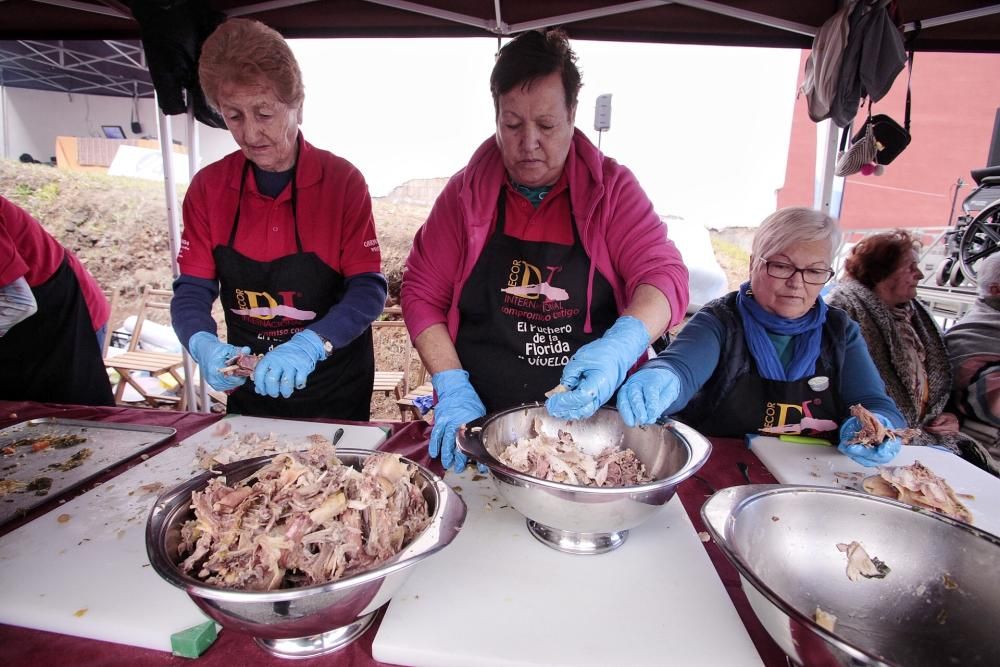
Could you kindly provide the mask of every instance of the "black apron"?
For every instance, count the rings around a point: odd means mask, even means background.
[[[297,252],[265,263],[251,259],[233,249],[239,223],[241,203],[249,166],[247,161],[242,172],[239,199],[228,244],[212,249],[220,284],[220,298],[224,309],[229,343],[236,346],[249,346],[254,354],[266,353],[304,329],[305,325],[322,317],[344,297],[345,278],[321,260],[314,252],[303,252],[297,224],[297,192],[295,171],[291,183],[291,200]],[[228,412],[246,415],[285,417],[316,417],[368,421],[374,377],[374,357],[372,332],[370,327],[346,347],[335,350],[328,358],[317,363],[304,388],[295,390],[289,398],[257,395],[252,379],[238,388],[228,398]],[[284,312],[261,312],[254,309],[282,307]]]
[[[839,417],[845,413],[834,387],[838,386],[838,378],[833,368],[829,368],[821,359],[817,361],[816,374],[796,381],[780,381],[764,379],[760,374],[755,361],[751,359],[751,370],[740,377],[727,395],[722,398],[710,418],[700,424],[690,424],[707,435],[723,437],[742,437],[746,434],[757,434],[761,428],[798,424],[804,416],[831,421],[833,429],[825,432],[803,431],[801,435],[823,438],[834,442],[838,441]]]
[[[111,406],[115,403],[92,320],[76,276],[65,256],[58,269],[46,282],[31,289],[37,304],[37,312],[14,326],[0,340],[0,399]]]
[[[572,245],[520,240],[505,234],[506,189],[501,187],[495,231],[483,250],[462,290],[459,303],[460,324],[455,344],[463,368],[469,372],[472,385],[490,413],[530,401],[545,401],[544,393],[559,383],[564,366],[577,349],[601,336],[617,319],[618,313],[611,285],[599,272],[595,272],[591,313],[592,333],[584,333],[590,260],[581,243],[574,219],[571,223],[575,240]]]

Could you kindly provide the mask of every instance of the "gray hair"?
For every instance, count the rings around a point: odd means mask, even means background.
[[[983,260],[978,268],[977,283],[978,281],[978,293],[981,298],[985,298],[990,296],[989,289],[991,285],[996,285],[1000,286],[1000,252],[993,252],[995,253]]]
[[[820,211],[806,207],[787,207],[778,210],[766,217],[762,222],[754,237],[751,251],[755,265],[763,261],[773,254],[801,243],[830,240],[830,258],[831,264],[840,241],[840,230],[836,221],[830,216]]]

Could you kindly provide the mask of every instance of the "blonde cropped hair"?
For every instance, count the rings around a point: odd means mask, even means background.
[[[787,207],[778,210],[766,217],[762,222],[753,239],[751,252],[754,263],[758,264],[774,254],[802,243],[830,240],[830,254],[829,259],[831,263],[840,241],[840,229],[835,219],[820,211],[806,207]]]
[[[209,103],[218,110],[220,105],[219,97],[223,85],[228,82],[249,86],[265,83],[269,85],[278,99],[287,106],[300,108],[304,99],[304,87],[299,66],[288,44],[279,32],[257,21],[248,19],[234,18],[222,23],[205,41],[201,49],[198,72],[201,86]]]

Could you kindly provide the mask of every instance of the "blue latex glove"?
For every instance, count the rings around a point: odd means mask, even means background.
[[[468,379],[469,373],[461,369],[451,369],[433,374],[431,380],[437,396],[437,403],[434,409],[434,424],[430,439],[428,453],[434,459],[440,454],[441,462],[446,469],[453,466],[454,472],[461,472],[467,466],[467,458],[456,446],[456,435],[459,427],[486,414],[486,409]]]
[[[305,329],[292,336],[289,340],[266,353],[257,365],[254,372],[255,392],[259,394],[277,398],[279,394],[285,398],[289,398],[295,389],[303,389],[306,385],[307,376],[315,369],[316,363],[326,358],[322,339],[313,331]]]
[[[204,380],[214,389],[220,391],[226,391],[234,389],[240,386],[246,381],[246,377],[229,376],[221,374],[220,369],[226,366],[229,360],[241,354],[250,354],[251,350],[247,347],[240,348],[220,341],[217,336],[206,331],[200,331],[191,336],[188,342],[187,349],[199,366]]]
[[[618,392],[617,407],[625,424],[630,427],[654,423],[677,398],[680,390],[680,380],[674,371],[661,367],[654,368],[641,368],[626,381]]]
[[[583,346],[575,353],[565,367],[560,382],[570,391],[554,394],[545,403],[550,414],[558,418],[570,420],[585,419],[594,414],[603,404],[607,402],[624,379],[627,372],[647,349],[649,342],[649,336],[644,325],[639,319],[629,316],[619,318],[602,337]]]
[[[851,416],[841,425],[838,449],[840,451],[862,466],[871,467],[888,463],[898,454],[902,446],[902,441],[898,438],[892,438],[875,447],[869,447],[859,444],[847,444],[855,438],[861,426],[857,417]],[[871,413],[887,428],[895,428],[892,423],[886,416],[876,413]]]

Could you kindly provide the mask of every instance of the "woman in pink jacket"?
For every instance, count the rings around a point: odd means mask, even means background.
[[[636,362],[645,359],[649,343],[683,318],[688,299],[687,271],[663,224],[632,173],[603,154],[574,126],[581,75],[563,30],[524,33],[501,48],[490,80],[496,115],[496,135],[483,143],[465,167],[450,179],[414,240],[402,282],[401,303],[409,334],[431,376],[436,395],[435,416],[429,449],[446,467],[465,468],[466,458],[454,448],[456,428],[480,416],[526,402],[543,400],[546,391],[561,383],[568,390],[547,400],[549,413],[565,419],[585,419],[609,400]]]

